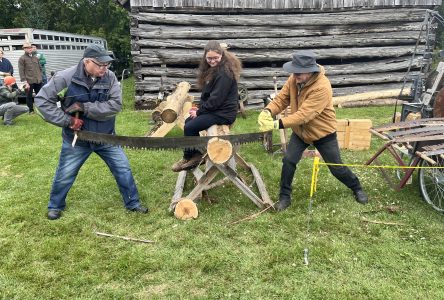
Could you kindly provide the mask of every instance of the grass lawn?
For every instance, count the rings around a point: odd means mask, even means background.
[[[363,206],[355,202],[351,192],[334,178],[324,166],[321,170],[309,228],[307,232],[308,208],[312,158],[301,161],[295,177],[292,206],[283,213],[264,213],[252,220],[229,224],[260,211],[255,205],[230,183],[209,191],[210,201],[199,201],[199,219],[187,222],[179,221],[167,211],[175,186],[176,174],[170,171],[171,165],[182,156],[180,151],[153,151],[127,150],[143,203],[151,209],[148,215],[129,213],[124,209],[115,181],[103,162],[94,154],[85,164],[68,196],[66,209],[61,219],[52,222],[46,219],[48,197],[61,146],[60,129],[43,121],[36,115],[18,117],[13,127],[0,127],[0,299],[444,299],[444,222],[442,214],[435,211],[420,198],[416,174],[412,183],[399,192],[392,191],[376,169],[354,168],[370,198],[370,204]],[[278,192],[281,156],[266,154],[261,144],[253,143],[241,147],[240,154],[258,168],[274,201]],[[131,110],[133,95],[131,78],[125,82],[125,110],[117,117],[118,134],[141,136],[148,131],[150,114]],[[337,109],[338,118],[371,118],[375,124],[388,123],[393,107]],[[362,164],[373,155],[382,142],[374,137],[369,151],[342,151],[346,163]],[[249,111],[246,119],[238,118],[233,132],[257,132],[256,120],[258,112]],[[93,231],[156,241],[149,244],[96,236]],[[363,222],[362,218],[400,224],[388,225]],[[303,248],[309,248],[309,266],[304,265]],[[389,213],[385,208],[391,204],[400,208],[394,213]],[[172,134],[181,135],[176,129]]]

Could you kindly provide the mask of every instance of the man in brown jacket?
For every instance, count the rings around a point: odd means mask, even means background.
[[[316,63],[315,54],[309,50],[302,50],[294,53],[292,61],[284,64],[283,69],[292,74],[276,97],[265,108],[260,114],[258,120],[261,131],[268,131],[274,129],[292,128],[292,132],[287,151],[283,159],[280,188],[279,201],[276,208],[279,211],[284,210],[290,206],[291,202],[292,183],[297,164],[300,160],[305,149],[311,144],[315,146],[326,163],[342,164],[336,133],[336,117],[333,105],[331,84],[325,74],[324,68]],[[368,199],[357,177],[349,168],[342,166],[328,166],[331,173],[344,184],[353,191],[356,201],[362,204],[366,204]],[[286,109],[290,105],[291,113],[286,117],[276,120],[272,117]]]
[[[30,43],[24,43],[23,48],[25,52],[19,59],[18,64],[19,69],[20,81],[25,83],[26,97],[26,102],[29,109],[29,113],[33,113],[33,102],[34,104],[33,95],[33,90],[37,95],[42,85],[42,73],[38,57],[32,55],[32,47]]]

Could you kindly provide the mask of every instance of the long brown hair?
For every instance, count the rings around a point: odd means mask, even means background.
[[[200,61],[198,69],[197,82],[199,88],[202,88],[207,81],[211,81],[214,77],[218,70],[223,67],[226,73],[233,79],[239,81],[242,69],[242,65],[239,59],[233,54],[229,52],[221,46],[219,42],[212,40],[207,43],[204,49],[204,54]],[[222,57],[220,62],[217,67],[211,68],[206,59],[206,55],[209,51],[213,51],[223,56]]]

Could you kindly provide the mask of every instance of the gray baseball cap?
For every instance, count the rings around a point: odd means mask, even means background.
[[[105,63],[110,62],[114,60],[113,58],[109,56],[106,50],[103,46],[96,44],[91,44],[85,49],[84,53],[83,58],[92,58],[98,61],[98,62]]]

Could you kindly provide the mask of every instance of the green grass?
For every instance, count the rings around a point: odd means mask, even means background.
[[[308,236],[307,219],[312,159],[301,160],[295,179],[292,206],[283,213],[264,213],[252,220],[229,225],[260,210],[231,184],[210,190],[209,197],[213,202],[199,201],[199,219],[185,222],[176,219],[167,211],[175,185],[176,176],[169,167],[182,156],[180,151],[151,151],[127,150],[143,203],[152,210],[148,215],[133,214],[125,211],[115,182],[104,163],[94,155],[85,164],[68,196],[66,210],[60,220],[52,221],[46,220],[46,207],[61,145],[60,129],[45,122],[35,115],[19,117],[13,127],[0,127],[0,299],[444,299],[444,255],[443,216],[424,203],[419,195],[417,179],[399,192],[391,190],[375,169],[354,168],[370,197],[371,203],[365,207],[354,202],[351,192],[333,178],[325,167],[321,169],[318,188],[314,196],[313,212]],[[259,169],[274,201],[278,192],[281,156],[266,154],[260,143],[241,146],[240,154]],[[132,111],[133,80],[124,82],[125,110],[117,117],[118,134],[142,135],[149,130],[149,113]],[[338,118],[371,118],[375,124],[388,123],[392,107],[337,109]],[[375,153],[381,142],[374,137],[369,151],[343,151],[343,161],[361,165]],[[238,118],[233,132],[257,131],[256,120],[258,113],[249,111],[246,119]],[[96,236],[95,231],[152,240],[156,243],[147,244]],[[398,226],[366,223],[361,218],[403,224]],[[303,260],[303,248],[309,248],[310,265],[305,266]],[[401,207],[397,213],[388,213],[384,208],[389,204]],[[172,134],[181,135],[176,129]]]

